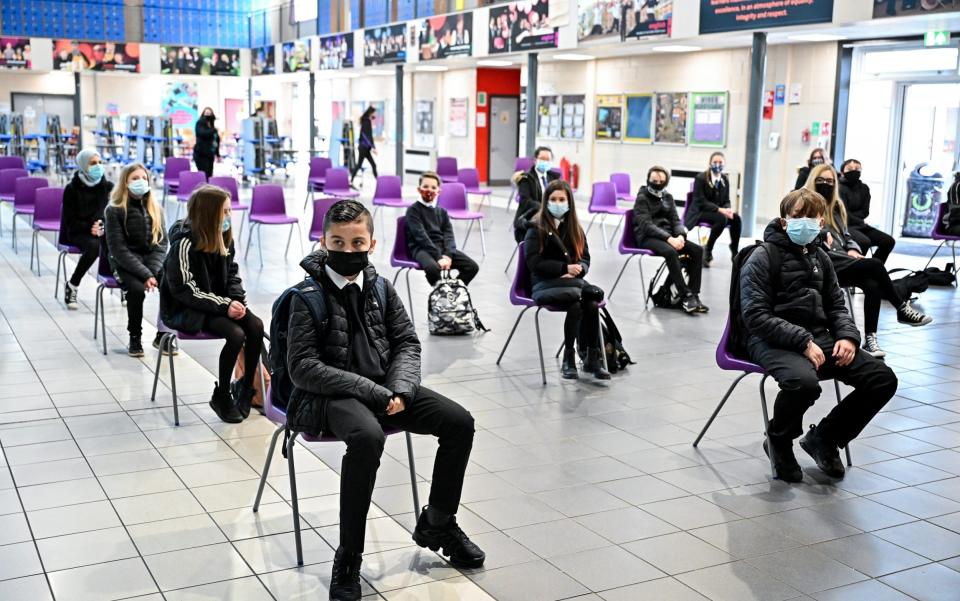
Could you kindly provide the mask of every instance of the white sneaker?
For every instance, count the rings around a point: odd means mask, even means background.
[[[863,346],[863,350],[867,353],[876,358],[883,358],[887,355],[879,346],[876,333],[870,333],[866,335]]]
[[[911,306],[909,302],[905,302],[897,309],[897,318],[899,323],[915,326],[920,326],[927,325],[933,322],[933,319],[929,316],[922,313]]]

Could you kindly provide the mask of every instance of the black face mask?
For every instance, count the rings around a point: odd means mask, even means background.
[[[663,182],[653,182],[647,181],[647,187],[654,191],[659,192],[665,189],[667,183]]]
[[[844,177],[848,182],[855,183],[860,181],[861,177],[861,172],[858,170],[853,170],[845,173]]]
[[[817,193],[824,197],[825,200],[829,203],[833,199],[834,189],[834,184],[827,184],[815,184],[815,188]]]
[[[334,271],[340,275],[347,277],[353,276],[359,274],[368,264],[369,255],[367,251],[355,252],[348,252],[327,250],[328,255],[326,264]]]

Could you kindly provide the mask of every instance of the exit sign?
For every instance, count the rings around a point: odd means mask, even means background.
[[[949,45],[950,41],[950,35],[949,31],[927,31],[924,36],[924,47],[936,47]]]

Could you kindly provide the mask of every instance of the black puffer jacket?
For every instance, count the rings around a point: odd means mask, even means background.
[[[140,199],[131,197],[128,202],[127,211],[112,205],[107,207],[104,214],[105,220],[105,234],[111,267],[115,271],[119,269],[130,273],[144,281],[152,277],[159,277],[168,245],[165,234],[157,244],[152,243],[152,219],[144,208]]]
[[[201,116],[197,121],[195,125],[195,131],[196,141],[193,152],[195,160],[197,157],[214,159],[218,154],[220,140],[219,134],[215,126],[215,122]]]
[[[802,188],[805,186],[810,174],[811,168],[810,166],[804,166],[798,169],[798,175],[795,183],[794,190]]]
[[[741,270],[740,290],[742,314],[749,333],[748,346],[751,358],[762,363],[762,356],[771,351],[779,349],[802,353],[811,339],[823,348],[830,347],[838,339],[849,339],[859,345],[861,336],[846,307],[831,261],[815,242],[803,247],[792,243],[781,226],[778,219],[773,219],[764,232],[764,240],[777,248],[780,254],[780,273],[772,275],[766,247],[755,250]]]
[[[377,415],[384,414],[390,399],[396,394],[411,403],[420,387],[421,362],[421,346],[415,330],[393,286],[386,281],[386,312],[379,306],[374,289],[377,274],[374,266],[368,266],[363,273],[364,282],[362,290],[363,314],[370,340],[387,362],[387,372],[383,382],[379,383],[346,370],[351,356],[349,322],[346,311],[341,301],[341,293],[325,273],[326,251],[321,250],[306,256],[300,265],[312,277],[322,285],[327,313],[326,326],[318,332],[307,306],[298,297],[291,300],[288,330],[287,367],[295,389],[288,405],[288,423],[291,429],[317,435],[324,426],[323,412],[326,403],[344,399],[356,399],[364,403]]]
[[[726,174],[721,175],[722,185],[718,186],[714,185],[711,173],[700,173],[695,177],[690,206],[685,210],[684,223],[689,230],[695,227],[699,221],[700,216],[704,213],[716,212],[720,208],[731,208],[729,178]]]
[[[686,230],[680,221],[673,196],[664,190],[661,197],[657,197],[644,185],[638,193],[633,210],[634,237],[638,245],[646,238],[665,240],[671,237],[685,234]]]
[[[839,207],[835,207],[834,221],[839,227],[826,226],[820,239],[831,260],[836,271],[842,271],[859,259],[849,256],[848,251],[862,252],[861,248],[851,235],[848,227],[842,225],[842,218]],[[830,234],[831,245],[827,243],[826,233]]]
[[[94,186],[87,186],[76,173],[70,182],[65,186],[63,196],[63,206],[61,220],[61,229],[64,233],[64,239],[68,241],[76,240],[91,236],[92,226],[97,222],[104,219],[104,211],[108,203],[113,184],[104,177]]]
[[[175,330],[193,333],[201,331],[206,315],[217,315],[226,316],[229,305],[234,300],[245,304],[245,294],[235,258],[235,247],[231,241],[227,257],[197,250],[189,222],[179,221],[171,227],[169,234],[170,250],[166,257],[160,291],[160,313],[164,323]],[[214,269],[208,268],[212,262],[221,263]],[[226,296],[218,295],[215,291],[226,291]]]
[[[848,212],[848,226],[853,227],[863,225],[870,212],[871,193],[869,187],[860,181],[849,181],[841,175],[839,192]]]

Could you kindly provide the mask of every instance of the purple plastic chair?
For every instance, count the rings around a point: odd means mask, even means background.
[[[313,249],[323,236],[323,222],[326,214],[333,205],[340,200],[330,197],[321,197],[314,200],[313,205],[313,214],[312,221],[308,235],[308,240],[314,242]]]
[[[649,304],[649,298],[648,289],[645,283],[642,266],[643,259],[647,256],[655,256],[652,250],[637,247],[634,236],[633,211],[628,211],[624,216],[624,226],[620,241],[618,250],[621,255],[626,255],[626,258],[620,271],[613,285],[607,295],[610,300],[628,264],[633,257],[639,257],[638,262],[639,267],[642,291],[645,303],[645,309]],[[651,285],[651,289],[655,284],[663,270],[663,266],[659,269]]]
[[[457,159],[454,157],[437,157],[437,174],[440,178],[443,184],[450,183],[456,183],[458,180],[458,168]]]
[[[936,257],[941,249],[945,245],[949,245],[952,255],[953,264],[955,268],[958,267],[956,256],[956,243],[960,240],[960,236],[949,234],[946,230],[944,222],[948,207],[948,203],[944,202],[939,205],[934,226],[931,232],[931,238],[934,240],[940,240],[940,243],[924,268],[928,267]],[[954,277],[954,286],[957,286],[957,274],[955,270]]]
[[[462,248],[466,247],[474,223],[478,223],[483,257],[486,253],[482,221],[484,216],[482,212],[473,211],[469,210],[466,187],[460,183],[447,183],[442,186],[437,201],[437,205],[446,210],[451,220],[466,220],[470,221],[463,243]]]
[[[4,202],[13,203],[14,199],[15,185],[16,180],[22,177],[28,177],[29,173],[26,169],[18,168],[7,168],[0,171],[0,206]],[[2,211],[0,211],[0,236],[2,236]]]
[[[165,206],[166,196],[170,193],[177,194],[179,186],[179,175],[181,172],[190,171],[190,159],[186,158],[170,157],[165,159],[164,167],[163,186],[162,206]]]
[[[592,188],[592,194],[588,208],[588,212],[594,214],[586,231],[588,234],[598,214],[601,215],[601,224],[603,236],[604,248],[609,248],[609,242],[606,234],[605,223],[606,215],[616,215],[621,217],[621,219],[613,233],[614,237],[622,224],[622,216],[631,211],[631,208],[620,207],[617,203],[617,193],[615,185],[611,182],[594,182]]]
[[[40,276],[40,263],[38,239],[40,232],[58,232],[60,228],[63,197],[63,188],[43,187],[37,189],[35,193],[35,209],[32,224],[33,233],[31,243],[30,266],[32,271],[35,256],[36,257],[37,275]]]
[[[104,290],[109,289],[120,289],[121,287],[114,275],[108,261],[106,244],[101,243],[96,280],[98,284],[95,295],[94,322],[94,339],[97,340],[98,330],[98,319],[99,321],[102,344],[102,351],[103,355],[107,355],[105,322],[105,312],[103,294]]]
[[[25,169],[24,159],[19,156],[0,156],[0,170],[13,169]]]
[[[332,163],[331,159],[324,157],[311,157],[307,185],[307,194],[304,206],[305,211],[308,203],[314,198],[314,192],[323,191],[326,180],[326,172],[332,167]]]
[[[70,244],[66,237],[66,232],[61,220],[61,224],[58,233],[57,243],[58,257],[57,269],[55,283],[54,294],[54,298],[59,298],[60,291],[59,284],[60,273],[62,269],[65,281],[68,279],[66,257],[71,254],[81,254],[82,250]]]
[[[612,173],[610,176],[610,181],[615,185],[616,191],[616,197],[618,200],[629,201],[633,200],[633,196],[631,194],[631,184],[630,175],[627,173]]]
[[[463,168],[458,170],[458,182],[464,185],[467,194],[479,195],[481,198],[478,207],[478,211],[482,208],[484,201],[488,200],[492,194],[492,190],[480,187],[480,183],[478,170],[474,168]]]
[[[729,348],[730,338],[730,321],[729,314],[715,354],[717,365],[721,370],[742,372],[730,386],[695,440],[692,445],[696,448],[736,387],[744,378],[751,374],[762,374],[759,387],[764,426],[764,434],[769,448],[769,419],[764,384],[769,376],[761,366],[734,355]],[[769,462],[773,479],[777,478],[772,453],[769,457]],[[841,395],[838,381],[834,380],[837,403],[841,403]],[[845,452],[848,466],[853,466],[848,443]]]
[[[398,278],[401,273],[405,273],[406,284],[408,295],[408,308],[411,320],[414,320],[413,306],[409,275],[411,270],[423,270],[419,263],[408,256],[408,251],[406,241],[405,220],[405,216],[401,216],[397,218],[397,222],[395,238],[390,258],[390,262],[391,266],[397,268],[392,281],[395,287]]]
[[[193,191],[207,182],[206,173],[197,171],[182,171],[179,175],[179,181],[176,193],[176,198],[178,202],[176,215],[175,219],[179,219],[180,214],[183,204],[187,203]]]
[[[518,172],[525,172],[530,170],[535,164],[535,160],[528,157],[515,157],[514,175]],[[507,199],[506,208],[508,212],[510,211],[511,203],[515,202],[519,203],[516,186],[513,182],[513,176],[511,176],[511,192]]]
[[[302,567],[303,561],[300,521],[294,457],[295,440],[299,437],[306,442],[340,442],[339,438],[329,433],[323,433],[318,437],[301,432],[291,431],[289,438],[284,441],[288,466],[288,473],[290,484],[290,494],[293,515],[297,565]],[[276,424],[277,428],[273,434],[262,472],[258,490],[253,507],[253,512],[257,514],[268,475],[271,462],[279,437],[286,429],[286,410],[273,404],[272,387],[269,387],[264,397],[264,413],[268,420]],[[414,520],[418,519],[421,510],[417,485],[416,468],[411,433],[404,432],[406,440],[414,510]],[[383,432],[387,437],[404,431],[383,426]]]
[[[376,186],[372,202],[374,206],[373,218],[375,219],[379,212],[381,220],[381,231],[386,233],[386,230],[382,208],[392,208],[405,209],[412,205],[413,201],[408,201],[403,198],[402,191],[402,182],[400,176],[387,175],[377,176],[376,182]]]
[[[286,258],[288,254],[293,232],[296,229],[300,238],[301,254],[303,251],[302,234],[297,226],[299,222],[298,218],[286,214],[284,194],[282,186],[275,184],[261,184],[253,187],[251,207],[248,216],[250,227],[244,258],[246,261],[250,248],[250,243],[256,227],[260,264],[263,268],[261,230],[263,225],[291,225],[284,256]]]
[[[245,215],[240,217],[236,240],[239,242],[242,236],[244,218],[249,210],[250,206],[241,202],[239,196],[238,184],[235,178],[231,176],[213,176],[206,183],[217,186],[222,188],[230,193],[231,201],[231,212],[243,212]]]
[[[324,185],[324,193],[328,196],[340,198],[355,198],[359,197],[359,192],[350,188],[350,175],[348,170],[340,167],[328,169],[325,175],[326,179]]]
[[[13,205],[12,228],[12,248],[18,253],[17,234],[17,215],[28,215],[32,220],[35,210],[35,200],[36,190],[40,188],[48,187],[49,183],[46,178],[38,177],[20,177],[15,182]]]
[[[559,312],[566,313],[566,308],[548,305],[538,305],[532,298],[531,284],[524,253],[524,245],[522,241],[518,246],[519,258],[510,291],[510,303],[515,306],[523,307],[515,322],[496,362],[499,365],[507,349],[524,314],[530,309],[536,307],[534,315],[540,367],[543,386],[547,385],[539,321],[539,312],[544,309],[550,312]],[[601,349],[604,347],[602,327],[599,327]],[[559,357],[563,347],[562,342],[555,357]],[[607,300],[600,302],[600,307],[605,307]],[[606,367],[606,353],[602,353],[604,357],[604,363]],[[602,325],[602,316],[600,320]]]

